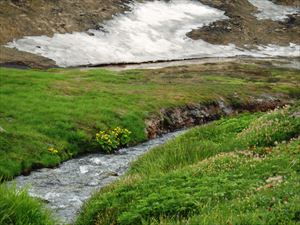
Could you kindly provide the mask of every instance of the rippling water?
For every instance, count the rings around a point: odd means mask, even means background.
[[[185,35],[194,28],[201,27],[215,21],[227,19],[224,12],[204,5],[197,1],[187,0],[174,0],[169,2],[161,1],[154,1],[142,3],[132,3],[130,12],[116,16],[111,20],[104,23],[101,30],[90,30],[87,32],[78,32],[66,34],[56,34],[52,37],[43,36],[25,37],[10,43],[6,46],[41,55],[54,60],[59,66],[66,67],[70,66],[136,62],[141,62],[161,60],[184,59],[210,57],[230,57],[240,55],[248,55],[257,57],[274,56],[299,56],[300,47],[295,45],[283,47],[274,46],[261,46],[259,50],[255,50],[251,51],[237,48],[233,45],[213,45],[201,40],[194,41]],[[257,2],[265,2],[266,0],[255,1],[251,0]]]

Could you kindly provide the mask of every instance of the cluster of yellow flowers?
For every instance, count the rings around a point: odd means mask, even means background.
[[[96,140],[99,141],[100,140],[111,141],[109,138],[111,137],[104,131],[100,131],[100,132],[96,134]]]
[[[58,150],[52,147],[50,147],[49,146],[48,151],[53,154],[57,154],[60,152]]]
[[[124,147],[125,146],[129,143],[130,139],[129,135],[132,133],[127,129],[123,129],[119,127],[115,127],[117,128],[107,130],[105,131],[101,131],[97,133],[96,134],[96,141],[105,152],[110,153],[114,151],[120,147]]]

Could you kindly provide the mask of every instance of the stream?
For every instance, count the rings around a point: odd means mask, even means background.
[[[29,194],[45,201],[62,223],[72,223],[74,220],[84,202],[91,197],[94,192],[116,180],[127,171],[132,161],[152,148],[161,145],[185,132],[183,130],[167,134],[159,138],[151,140],[133,147],[122,149],[116,153],[111,155],[97,154],[92,154],[82,157],[70,160],[62,164],[58,168],[52,169],[48,169],[46,168],[34,171],[28,176],[18,176],[13,182],[18,188],[27,187],[29,188]]]

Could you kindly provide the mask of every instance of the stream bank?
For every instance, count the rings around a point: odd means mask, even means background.
[[[221,118],[222,117],[235,115],[242,112],[256,112],[261,111],[263,112],[274,109],[277,107],[281,107],[290,102],[267,94],[266,95],[262,95],[258,98],[251,97],[245,102],[241,101],[240,97],[236,95],[233,96],[231,103],[226,103],[222,98],[218,101],[210,103],[204,104],[190,104],[177,107],[161,109],[159,113],[154,114],[145,120],[146,126],[146,132],[149,139],[157,138],[159,136],[176,130],[204,124]]]
[[[177,131],[135,146],[119,150],[117,153],[109,155],[101,154],[93,154],[70,160],[61,164],[58,168],[52,169],[46,168],[34,171],[28,176],[20,176],[10,183],[16,183],[17,188],[29,187],[29,194],[33,197],[38,198],[47,203],[48,207],[53,211],[55,218],[58,218],[62,224],[75,222],[74,220],[84,202],[91,197],[92,194],[101,188],[115,181],[128,170],[130,163],[152,148],[161,145],[183,133],[185,131]]]
[[[28,176],[19,176],[14,181],[18,188],[29,186],[29,192],[31,196],[39,198],[48,203],[48,205],[53,211],[56,216],[61,219],[61,223],[69,223],[73,222],[80,209],[83,204],[94,192],[107,185],[115,181],[127,171],[132,161],[136,160],[140,156],[152,148],[161,145],[183,133],[185,130],[179,130],[185,128],[203,124],[218,119],[223,116],[233,115],[240,112],[247,111],[253,112],[260,111],[264,111],[282,106],[288,102],[268,95],[258,98],[254,98],[243,104],[227,104],[223,100],[206,104],[192,104],[178,107],[162,109],[159,114],[154,114],[146,120],[147,127],[146,131],[150,140],[146,142],[133,147],[119,150],[117,153],[109,155],[99,154],[92,154],[67,161],[62,164],[57,168],[53,169],[45,168],[34,171]]]

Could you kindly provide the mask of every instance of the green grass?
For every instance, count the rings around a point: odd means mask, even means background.
[[[44,208],[43,204],[37,200],[31,198],[28,194],[26,189],[21,190],[17,190],[14,186],[9,186],[5,184],[0,184],[0,224],[3,225],[54,225],[55,221],[51,217],[50,212]]]
[[[300,224],[300,117],[296,115],[300,110],[299,101],[294,107],[277,110],[269,113],[250,115],[244,115],[234,118],[225,119],[197,128],[170,142],[149,152],[137,160],[132,166],[129,172],[119,181],[103,189],[88,201],[77,221],[76,225],[99,224],[248,224]]]
[[[7,178],[18,175],[22,172],[26,173],[33,169],[41,167],[51,167],[79,154],[95,151],[91,141],[99,130],[117,126],[128,128],[132,133],[132,144],[146,140],[145,127],[144,121],[146,117],[164,107],[183,105],[189,103],[201,103],[205,104],[223,98],[228,102],[232,101],[232,95],[239,96],[238,101],[244,102],[251,96],[255,97],[264,94],[274,94],[281,93],[287,97],[297,95],[300,81],[299,71],[262,68],[257,66],[252,66],[232,64],[213,65],[181,67],[156,70],[136,70],[121,72],[115,72],[98,69],[85,70],[71,69],[55,69],[47,71],[29,70],[23,70],[0,68],[0,126],[7,131],[0,134],[0,176]],[[58,156],[49,152],[48,147],[53,147],[62,153]]]

